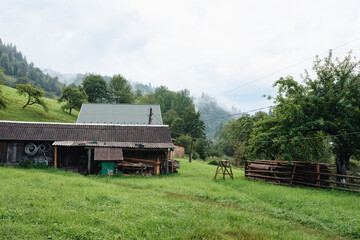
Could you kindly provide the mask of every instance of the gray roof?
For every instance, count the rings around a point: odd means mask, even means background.
[[[89,123],[112,124],[131,124],[148,125],[149,123],[150,108],[152,108],[152,112],[151,125],[163,125],[161,113],[160,105],[152,104],[106,104],[84,103],[81,108],[80,112],[78,116],[77,123]]]
[[[104,147],[145,148],[175,148],[171,141],[169,126],[164,125],[128,125],[106,124],[84,124],[62,123],[38,123],[26,122],[0,121],[0,140],[27,141],[56,141],[55,145],[64,146],[91,146]]]

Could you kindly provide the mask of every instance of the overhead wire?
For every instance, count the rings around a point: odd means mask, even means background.
[[[264,79],[274,75],[282,72],[293,67],[308,61],[313,59],[315,58],[313,55],[312,57],[308,57],[296,63],[292,64],[288,66],[263,76],[248,82],[237,87],[231,89],[222,93],[221,95],[231,92],[232,92],[245,86],[247,86]],[[349,44],[357,41],[360,40],[360,37],[358,37],[354,39],[339,45],[334,47],[335,48],[329,48],[333,50],[336,49],[343,47]],[[316,56],[320,56],[325,54],[328,53],[328,50],[314,55]]]

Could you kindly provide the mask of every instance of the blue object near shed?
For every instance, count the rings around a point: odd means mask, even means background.
[[[114,174],[115,162],[111,161],[105,161],[101,162],[101,174],[104,176],[112,176]]]

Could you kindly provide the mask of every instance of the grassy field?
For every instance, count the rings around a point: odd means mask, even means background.
[[[37,104],[29,106],[23,109],[22,107],[27,101],[26,96],[19,96],[16,92],[17,90],[13,88],[5,86],[1,86],[3,95],[7,100],[8,107],[6,109],[0,110],[0,120],[24,121],[39,122],[76,122],[78,111],[73,110],[71,115],[67,112],[61,111],[61,105],[54,99],[45,98],[45,102],[49,105],[49,113],[45,112],[41,106]]]
[[[360,194],[328,190],[322,190],[271,185],[267,183],[244,180],[243,170],[234,170],[235,180],[211,180],[216,167],[200,161],[189,163],[182,159],[180,172],[171,176],[159,176],[145,177],[141,176],[119,177],[84,176],[59,170],[16,169],[7,167],[0,167],[0,239],[350,239],[360,238]]]

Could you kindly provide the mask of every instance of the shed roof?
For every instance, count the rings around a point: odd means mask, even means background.
[[[97,147],[118,148],[145,148],[143,149],[152,148],[165,148],[163,149],[169,148],[173,148],[177,147],[175,146],[171,143],[145,143],[125,142],[113,142],[93,141],[56,141],[52,144],[55,146],[78,146],[93,147]],[[144,145],[139,145],[142,144]]]
[[[12,140],[35,141],[64,141],[73,146],[73,142],[95,143],[99,146],[105,142],[104,148],[108,144],[118,147],[136,147],[136,144],[144,144],[144,148],[174,148],[174,146],[171,142],[170,131],[168,125],[133,125],[101,124],[82,124],[60,123],[36,123],[26,122],[0,121],[0,140]]]
[[[107,104],[87,103],[83,103],[76,123],[89,123],[112,124],[131,124],[148,125],[149,123],[150,108],[152,109],[152,113],[151,122],[152,125],[163,125],[160,105],[154,104]]]

